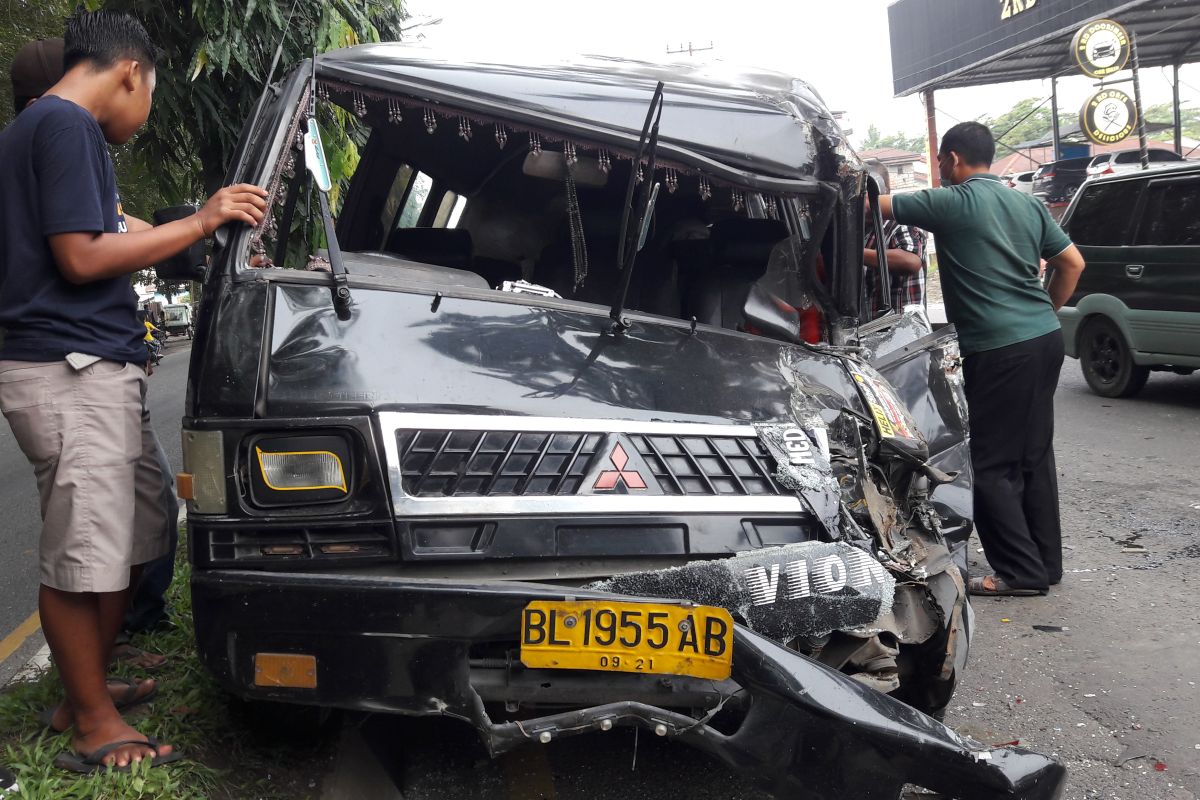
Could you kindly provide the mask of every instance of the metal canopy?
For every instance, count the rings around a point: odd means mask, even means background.
[[[1137,36],[1141,67],[1172,66],[1200,60],[1200,4],[1195,0],[1139,0],[1123,3],[1112,0],[898,0],[888,8],[895,96],[905,96],[916,92],[1081,74],[1070,53],[1070,41],[1082,23],[1110,16]]]

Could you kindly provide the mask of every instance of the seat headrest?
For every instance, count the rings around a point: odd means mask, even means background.
[[[467,270],[471,268],[473,249],[471,234],[466,229],[446,228],[400,228],[391,233],[385,246],[387,252],[402,256],[418,262]]]
[[[711,230],[711,239],[715,263],[722,264],[766,266],[772,249],[782,240],[788,236],[788,229],[781,220],[734,218],[713,223]]]

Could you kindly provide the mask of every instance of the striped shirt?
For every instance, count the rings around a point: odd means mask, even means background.
[[[890,298],[892,308],[901,312],[906,305],[924,305],[927,266],[926,257],[927,234],[919,228],[886,221],[883,228],[886,250],[897,249],[912,253],[921,259],[921,269],[913,275],[890,272]],[[883,305],[879,298],[877,270],[869,268],[868,290],[873,318],[877,316]],[[869,232],[864,248],[877,250],[874,232]]]

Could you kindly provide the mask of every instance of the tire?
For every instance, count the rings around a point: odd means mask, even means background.
[[[1117,326],[1105,317],[1094,317],[1085,323],[1079,334],[1079,358],[1083,377],[1093,392],[1101,396],[1111,398],[1127,398],[1136,395],[1145,385],[1149,376],[1149,368],[1134,363],[1131,350]]]

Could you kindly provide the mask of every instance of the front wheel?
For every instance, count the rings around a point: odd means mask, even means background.
[[[1148,380],[1149,368],[1134,363],[1131,349],[1115,324],[1104,317],[1095,317],[1085,323],[1079,337],[1079,358],[1083,375],[1091,390],[1102,397],[1117,398],[1132,397],[1142,389]]]

